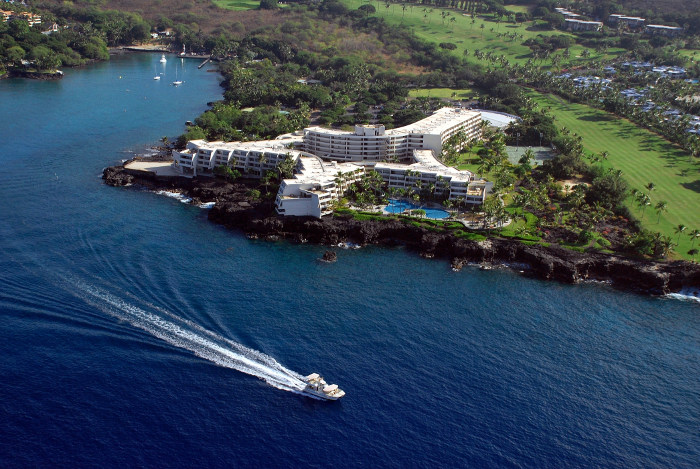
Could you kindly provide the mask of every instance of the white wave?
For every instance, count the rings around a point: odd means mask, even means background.
[[[166,317],[146,311],[117,297],[92,286],[78,285],[83,292],[87,294],[83,299],[109,314],[127,322],[175,346],[191,351],[196,355],[220,366],[237,370],[257,377],[279,389],[295,392],[301,391],[305,386],[301,375],[284,367],[273,358],[261,352],[251,349],[217,334],[187,320],[165,311],[158,311]]]
[[[204,209],[210,209],[214,207],[215,203],[216,202],[208,202],[200,204],[199,203],[198,207]]]
[[[665,295],[668,298],[687,301],[691,301],[700,302],[700,289],[696,288],[691,289],[687,288],[678,292]]]
[[[156,194],[161,195],[162,195],[176,199],[183,203],[188,203],[192,202],[192,199],[180,193],[162,190],[156,192]]]

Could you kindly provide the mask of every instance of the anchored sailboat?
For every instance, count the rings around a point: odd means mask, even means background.
[[[172,82],[172,85],[177,86],[178,86],[184,83],[182,80],[178,80],[177,71],[177,67],[176,65],[175,72],[175,81]]]

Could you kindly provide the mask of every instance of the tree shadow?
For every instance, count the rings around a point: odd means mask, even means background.
[[[681,187],[682,186],[687,189],[700,193],[700,180],[697,180],[692,182],[686,183],[681,183]]]
[[[591,113],[578,117],[578,120],[590,122],[606,122],[615,120],[610,116],[606,115],[601,115],[593,113]]]

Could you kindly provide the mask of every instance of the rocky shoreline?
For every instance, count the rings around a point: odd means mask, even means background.
[[[116,167],[105,168],[103,175],[106,184],[114,186],[139,185],[154,190],[167,190],[180,192],[192,198],[194,203],[216,202],[208,216],[209,220],[232,229],[242,230],[248,237],[273,241],[284,239],[294,242],[336,246],[342,243],[355,243],[361,245],[403,246],[427,258],[448,259],[456,270],[472,262],[484,265],[516,265],[523,268],[525,274],[543,279],[572,283],[588,280],[605,281],[617,288],[643,293],[658,295],[690,290],[700,292],[700,265],[685,261],[659,262],[594,252],[581,253],[557,246],[527,245],[512,239],[490,238],[484,241],[472,241],[407,223],[399,219],[389,217],[379,220],[359,220],[348,214],[329,216],[319,219],[308,217],[283,217],[275,215],[271,199],[254,199],[247,194],[259,182],[242,180],[230,183],[206,177],[192,179],[180,177],[156,178],[153,174]]]
[[[56,71],[51,73],[47,72],[40,72],[12,69],[14,70],[10,70],[5,74],[1,76],[0,75],[0,79],[7,78],[19,78],[39,80],[47,81],[58,80],[62,79],[64,75],[62,71]]]

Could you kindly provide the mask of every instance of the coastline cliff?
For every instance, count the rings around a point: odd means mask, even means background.
[[[587,280],[605,281],[617,288],[652,294],[666,294],[687,289],[700,289],[700,265],[685,261],[662,262],[597,252],[577,252],[557,246],[529,245],[515,240],[492,237],[482,241],[463,239],[449,233],[435,232],[400,219],[388,217],[375,220],[358,219],[349,214],[327,216],[321,219],[309,217],[286,217],[275,215],[272,200],[251,198],[248,193],[256,182],[250,181],[222,182],[208,177],[191,179],[180,177],[157,178],[154,174],[117,167],[105,168],[103,175],[106,184],[114,186],[137,184],[151,189],[179,191],[192,198],[195,203],[216,202],[208,217],[212,222],[243,231],[249,237],[274,241],[283,239],[295,242],[336,246],[340,243],[350,242],[362,245],[403,246],[427,258],[448,259],[456,270],[470,263],[516,265],[528,275],[543,279],[572,283]]]

